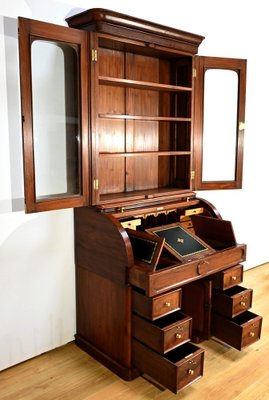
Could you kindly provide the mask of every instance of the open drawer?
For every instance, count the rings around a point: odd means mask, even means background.
[[[255,342],[260,339],[262,323],[262,317],[255,314],[249,311],[243,313],[232,319],[229,319],[223,316],[213,312],[212,314],[211,327],[211,331],[212,335],[235,348],[241,350],[245,347]]]
[[[134,339],[133,342],[133,364],[141,372],[146,374],[173,392],[176,393],[198,379],[203,375],[204,351],[198,347],[191,343],[187,343],[167,353],[163,356],[154,352],[154,351]]]
[[[166,268],[150,272],[141,266],[135,265],[129,269],[129,282],[134,286],[143,289],[148,297],[155,296],[196,280],[219,272],[245,261],[246,255],[246,246],[242,244],[231,247],[224,250],[218,251],[213,254],[204,257],[198,260],[182,263],[174,261],[174,264],[164,267]]]
[[[189,341],[191,337],[192,321],[191,317],[184,314],[178,311],[151,322],[137,315],[133,314],[133,336],[151,348],[162,354],[172,349]]]
[[[213,290],[212,303],[213,309],[219,313],[230,318],[232,318],[251,308],[252,304],[252,300],[253,290],[251,289],[247,289],[243,287],[239,286],[235,286],[230,288],[223,292],[217,290]]]

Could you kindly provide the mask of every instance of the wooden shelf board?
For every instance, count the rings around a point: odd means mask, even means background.
[[[184,91],[185,92],[191,92],[193,88],[189,87],[180,86],[164,84],[152,82],[141,81],[126,79],[116,78],[103,76],[99,76],[99,83],[101,84],[114,86],[118,86],[134,88],[146,90],[150,90],[174,92]]]
[[[192,153],[189,151],[143,151],[145,152],[139,151],[141,152],[115,152],[111,153],[105,152],[101,152],[99,153],[99,157],[105,158],[124,157],[138,157],[157,156],[155,157],[164,156],[176,156],[189,155]]]
[[[97,116],[99,116],[99,118],[110,119],[120,119],[131,120],[152,121],[158,121],[177,122],[191,122],[192,118],[172,117],[153,116],[133,115],[119,114],[105,113],[101,113]]]

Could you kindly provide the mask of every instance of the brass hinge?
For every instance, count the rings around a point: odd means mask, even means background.
[[[99,183],[98,179],[94,179],[93,182],[93,187],[96,192],[99,188]]]
[[[242,120],[240,123],[239,121],[239,130],[244,130],[245,128],[245,124]]]
[[[97,62],[97,50],[96,49],[92,49],[92,60],[93,62]]]
[[[194,170],[192,171],[191,172],[191,180],[194,180],[195,179],[195,175],[196,175]]]
[[[192,75],[193,73],[193,78],[196,78],[197,74],[197,72],[196,68],[193,68]]]

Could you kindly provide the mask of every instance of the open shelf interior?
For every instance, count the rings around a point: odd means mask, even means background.
[[[143,45],[122,43],[118,40],[109,41],[100,36],[98,55],[98,80],[99,86],[97,114],[98,118],[98,148],[97,153],[98,163],[99,203],[114,201],[117,193],[120,198],[140,197],[142,199],[152,195],[152,191],[167,193],[167,197],[172,193],[190,189],[191,170],[192,92],[192,59],[178,54],[154,51],[149,55],[144,55]]]

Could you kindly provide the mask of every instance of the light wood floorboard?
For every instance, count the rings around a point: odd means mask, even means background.
[[[131,382],[125,382],[82,351],[73,342],[64,346],[8,369],[0,373],[0,400],[110,400],[173,400],[177,399],[198,400],[269,400],[269,302],[269,264],[266,264],[245,272],[243,286],[254,288],[252,311],[263,316],[263,324],[261,340],[240,352],[213,340],[205,341],[198,346],[205,348],[205,356],[204,375],[200,380],[176,395],[167,390],[162,390],[146,380],[142,376]]]

